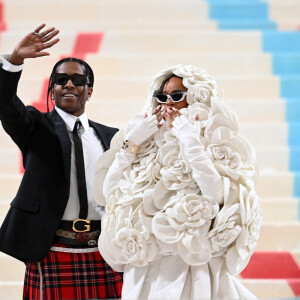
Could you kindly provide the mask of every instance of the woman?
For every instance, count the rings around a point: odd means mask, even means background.
[[[216,83],[204,70],[191,66],[178,65],[164,70],[156,76],[150,90],[150,94],[142,115],[130,121],[127,131],[118,133],[113,139],[111,148],[100,160],[97,167],[94,193],[102,205],[106,205],[106,214],[102,221],[102,232],[99,239],[99,248],[104,258],[115,270],[124,271],[123,299],[200,299],[219,298],[223,299],[256,298],[231,275],[238,274],[247,264],[257,244],[261,222],[261,211],[253,180],[254,173],[255,152],[251,144],[238,133],[239,129],[236,116],[218,96]],[[125,141],[121,150],[121,142],[125,136]]]

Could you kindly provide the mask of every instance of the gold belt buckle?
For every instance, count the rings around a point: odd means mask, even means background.
[[[86,232],[90,231],[90,220],[82,219],[77,219],[73,221],[73,228],[72,226],[73,231],[78,232]],[[77,228],[75,226],[77,222],[83,222],[87,224],[84,225],[86,229],[82,230],[75,229]]]

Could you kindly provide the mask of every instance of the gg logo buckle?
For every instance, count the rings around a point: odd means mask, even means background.
[[[77,219],[73,221],[73,228],[72,226],[73,231],[78,232],[86,232],[90,231],[90,221],[85,219]],[[78,229],[76,228],[76,224],[77,222],[81,222],[85,223],[84,227],[86,228],[84,229]]]

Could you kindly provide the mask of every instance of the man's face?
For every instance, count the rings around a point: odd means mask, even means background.
[[[55,102],[56,106],[66,112],[71,114],[75,116],[80,116],[85,110],[85,106],[87,98],[91,96],[93,89],[86,84],[84,86],[80,85],[75,85],[70,78],[64,85],[54,84],[53,95]],[[82,65],[77,62],[72,61],[70,62],[66,62],[59,66],[56,73],[66,74],[70,76],[74,74],[78,74],[85,75],[85,69]]]

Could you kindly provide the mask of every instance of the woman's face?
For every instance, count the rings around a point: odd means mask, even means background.
[[[171,77],[165,84],[163,89],[163,93],[165,94],[169,94],[169,95],[175,92],[182,91],[187,91],[187,88],[183,85],[182,80],[182,78],[174,76],[175,77]],[[173,102],[172,99],[169,98],[167,102],[163,104],[161,104],[161,106],[163,110],[168,107],[173,107],[179,110],[188,106],[188,104],[185,95],[185,97],[182,101],[178,102]]]

